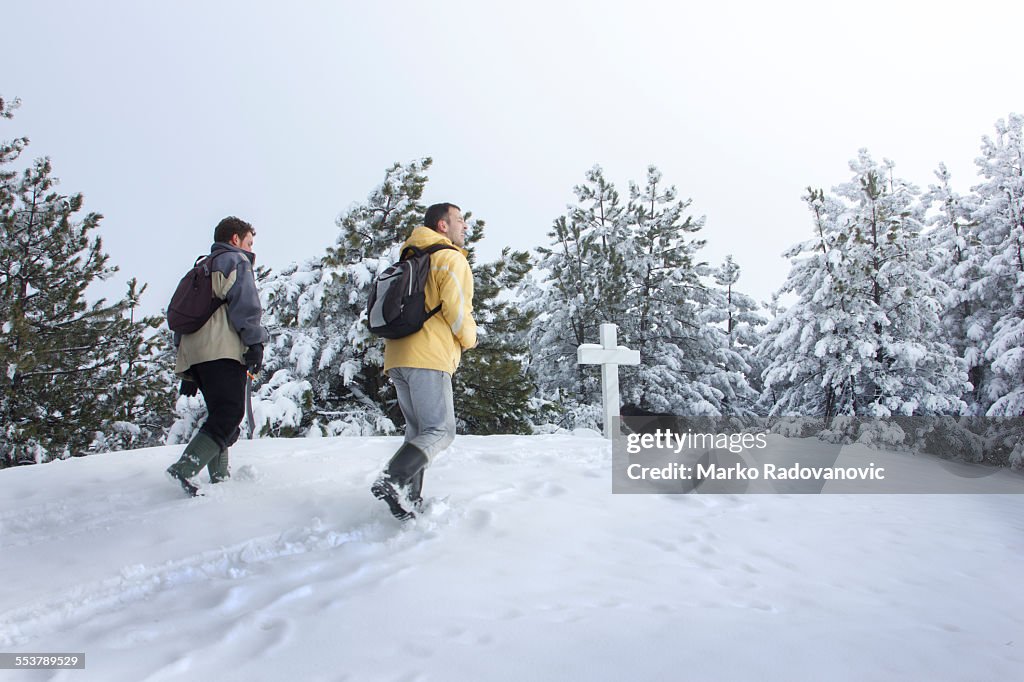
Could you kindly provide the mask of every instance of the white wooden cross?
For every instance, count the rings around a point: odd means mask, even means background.
[[[618,375],[618,365],[640,365],[640,352],[617,345],[617,325],[605,323],[600,326],[600,336],[601,344],[581,344],[577,350],[578,359],[577,364],[602,364],[602,389],[604,416],[604,436],[612,440],[614,418],[619,416],[620,406]]]

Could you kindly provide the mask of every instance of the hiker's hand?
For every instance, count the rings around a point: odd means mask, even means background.
[[[181,396],[192,397],[196,396],[198,392],[198,383],[183,378],[180,385],[179,392]]]
[[[262,367],[264,350],[264,345],[260,342],[249,347],[243,356],[247,370],[254,375],[259,373]]]

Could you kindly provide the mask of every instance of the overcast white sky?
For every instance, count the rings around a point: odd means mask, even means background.
[[[105,214],[99,233],[120,274],[102,293],[117,296],[130,275],[150,283],[143,309],[159,312],[190,259],[208,249],[214,224],[223,216],[236,213],[257,227],[257,261],[275,268],[321,253],[336,238],[335,216],[368,194],[392,163],[432,155],[434,162],[425,202],[453,201],[488,222],[481,258],[492,259],[506,246],[523,249],[548,244],[547,232],[589,167],[599,162],[625,197],[629,180],[642,181],[647,165],[653,162],[706,219],[704,259],[716,264],[732,252],[744,271],[739,287],[763,301],[780,286],[789,269],[780,252],[811,233],[801,196],[807,184],[828,188],[849,178],[847,163],[861,147],[896,162],[896,174],[926,187],[939,161],[947,162],[962,193],[976,182],[973,160],[995,121],[1022,109],[1020,28],[1024,23],[1024,4],[1000,1],[716,2],[292,2],[59,2],[19,0],[0,7],[4,60],[0,94],[24,101],[14,120],[0,123],[0,139],[29,135],[28,157],[51,156],[63,193],[84,192],[87,209]]]

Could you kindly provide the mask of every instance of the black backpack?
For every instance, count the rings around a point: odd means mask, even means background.
[[[186,334],[194,333],[199,330],[225,301],[213,295],[211,271],[213,256],[199,256],[192,268],[181,279],[167,307],[167,324],[171,331]]]
[[[452,245],[436,244],[423,249],[410,246],[403,249],[400,260],[382,272],[371,285],[367,309],[367,323],[371,333],[387,339],[401,338],[419,331],[427,320],[442,309],[440,304],[432,310],[426,310],[424,290],[430,269],[430,254],[443,249],[456,249]]]

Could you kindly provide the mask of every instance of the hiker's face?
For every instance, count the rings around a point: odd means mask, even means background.
[[[231,236],[231,244],[245,251],[253,253],[254,233],[248,232],[242,237],[240,237],[236,234]]]
[[[460,210],[451,207],[448,213],[448,217],[441,222],[447,227],[445,234],[453,244],[459,247],[463,247],[465,243],[466,223]]]

